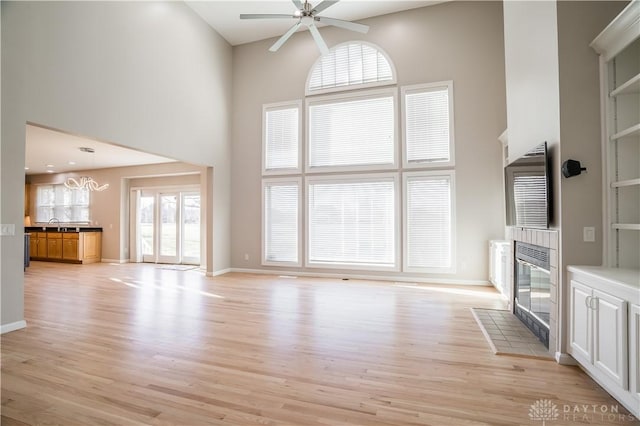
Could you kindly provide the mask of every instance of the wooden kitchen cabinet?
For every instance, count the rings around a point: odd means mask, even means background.
[[[83,253],[83,257],[84,263],[92,263],[101,261],[101,239],[102,233],[98,232],[88,232],[84,233],[84,240],[82,245]]]
[[[63,259],[68,260],[80,260],[79,246],[78,241],[79,243],[80,233],[69,233],[67,234],[63,234],[63,251],[62,255]]]
[[[83,264],[101,262],[101,239],[102,233],[98,231],[66,232],[33,232],[32,230],[30,240],[30,256],[31,260],[52,261]]]
[[[30,238],[30,257],[32,260],[36,260],[47,257],[47,238],[45,232],[32,232]]]
[[[47,233],[47,259],[62,259],[62,233],[53,233],[49,232],[51,233]]]

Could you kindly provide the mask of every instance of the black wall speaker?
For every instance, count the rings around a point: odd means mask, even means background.
[[[564,162],[562,166],[562,173],[565,178],[568,178],[574,176],[580,175],[582,171],[588,170],[584,167],[581,167],[581,163],[576,160],[569,159]]]

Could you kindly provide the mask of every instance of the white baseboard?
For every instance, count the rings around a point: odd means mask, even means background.
[[[10,332],[24,328],[26,328],[27,324],[25,320],[20,320],[22,321],[19,321],[3,325],[0,328],[0,334],[4,334]]]
[[[227,268],[225,269],[224,269],[212,272],[208,272],[207,271],[206,276],[211,277],[219,276],[230,272],[233,272],[232,268]]]
[[[131,261],[128,259],[110,259],[102,258],[101,261],[103,263],[112,263],[123,264],[128,263]]]
[[[577,365],[577,363],[575,359],[568,354],[560,352],[556,352],[555,355],[555,359],[558,364],[571,366],[573,365]]]
[[[386,276],[361,274],[341,273],[305,272],[298,271],[254,269],[238,268],[231,268],[230,272],[277,275],[296,276],[328,278],[344,278],[370,280],[383,281],[392,281],[412,283],[421,283],[461,285],[480,286],[490,286],[489,282],[485,280],[444,279],[440,278],[417,277],[407,276]]]

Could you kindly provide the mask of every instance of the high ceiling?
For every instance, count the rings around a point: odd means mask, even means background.
[[[27,125],[26,140],[26,174],[57,173],[92,169],[173,162],[175,160],[141,152],[106,143],[32,125]],[[207,1],[184,1],[187,5],[197,13],[232,45],[237,45],[283,35],[295,23],[294,19],[239,20],[240,13],[265,13],[292,14],[297,9],[290,0],[273,1],[269,0],[255,1],[233,0],[211,0]],[[342,0],[326,9],[320,15],[351,21],[432,5],[443,1],[420,1]],[[95,153],[80,152],[80,147],[94,148]],[[320,0],[311,3],[317,5]]]
[[[295,22],[294,19],[239,20],[239,14],[244,13],[260,13],[293,14],[297,7],[289,0],[272,1],[268,0],[258,1],[248,1],[238,0],[234,1],[212,0],[208,1],[185,1],[185,3],[197,13],[232,45],[237,45],[283,35]],[[342,0],[323,11],[320,15],[344,20],[355,21],[366,18],[440,3],[443,1],[422,1]],[[310,2],[316,6],[320,1]]]

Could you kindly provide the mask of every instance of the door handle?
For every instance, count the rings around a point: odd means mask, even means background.
[[[598,297],[592,297],[590,298],[589,307],[593,310],[597,310],[598,306]],[[592,303],[595,302],[595,305]]]
[[[588,309],[593,309],[591,308],[591,304],[590,302],[592,298],[592,296],[587,296],[585,299],[585,305],[587,308]]]

